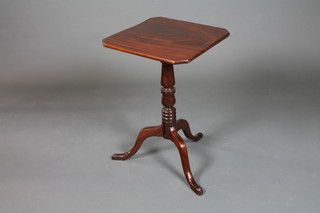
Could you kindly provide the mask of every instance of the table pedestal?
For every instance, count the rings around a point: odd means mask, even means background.
[[[166,139],[170,139],[176,146],[180,154],[182,164],[184,173],[187,180],[191,188],[195,193],[199,195],[203,194],[203,190],[196,182],[194,178],[190,168],[188,154],[186,145],[184,141],[178,133],[179,130],[183,130],[184,133],[187,138],[193,141],[198,141],[203,137],[202,133],[198,133],[194,136],[191,132],[189,125],[187,120],[182,119],[176,120],[176,108],[174,107],[175,101],[175,95],[174,97],[175,90],[174,86],[175,82],[173,64],[170,64],[162,62],[162,66],[161,83],[162,87],[161,91],[162,95],[162,103],[164,107],[162,109],[162,124],[158,126],[145,127],[140,131],[138,135],[135,143],[133,147],[128,152],[121,154],[114,154],[112,157],[113,160],[125,160],[131,157],[138,151],[142,144],[144,140],[148,138],[153,136],[162,137]]]

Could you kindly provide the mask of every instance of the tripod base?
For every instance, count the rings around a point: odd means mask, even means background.
[[[176,121],[176,125],[169,129],[169,138],[176,146],[179,152],[184,173],[187,180],[191,188],[197,195],[203,195],[203,190],[196,182],[191,171],[189,161],[187,149],[186,145],[184,141],[178,133],[178,131],[182,129],[186,137],[191,140],[195,142],[199,140],[203,137],[202,133],[198,133],[195,135],[192,134],[187,120],[181,119]],[[133,147],[128,152],[120,154],[114,154],[112,157],[113,160],[125,160],[129,158],[135,154],[139,149],[144,141],[148,138],[153,136],[160,137],[164,137],[163,129],[164,131],[163,125],[156,126],[146,127],[141,130],[138,135],[135,143]]]

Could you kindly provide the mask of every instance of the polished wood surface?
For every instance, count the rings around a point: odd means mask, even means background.
[[[202,133],[198,133],[194,136],[191,132],[190,127],[188,121],[183,119],[180,119],[176,121],[176,130],[178,131],[182,129],[185,136],[190,140],[196,142],[200,140],[203,136]]]
[[[230,35],[226,29],[199,24],[183,21],[161,17],[154,17],[156,18],[151,18],[137,25],[103,39],[103,45],[106,47],[133,54],[171,64],[175,64],[188,63]]]
[[[202,133],[198,133],[194,136],[191,132],[190,127],[187,120],[182,119],[176,120],[176,110],[174,106],[175,102],[175,95],[174,97],[175,89],[174,85],[175,83],[173,64],[162,63],[162,67],[161,82],[162,87],[161,91],[162,93],[162,102],[163,106],[162,111],[162,124],[158,126],[146,127],[141,130],[137,137],[136,141],[134,145],[128,152],[119,154],[114,154],[112,157],[113,160],[125,160],[131,157],[138,151],[142,144],[147,138],[155,136],[160,137],[171,140],[175,145],[179,152],[183,169],[186,179],[189,183],[190,187],[196,194],[201,195],[203,194],[203,190],[196,182],[191,171],[189,161],[187,149],[186,145],[184,141],[178,133],[179,130],[183,130],[184,133],[187,138],[193,141],[198,141],[203,137]]]
[[[175,127],[171,127],[170,130],[170,138],[176,146],[180,154],[181,161],[184,173],[187,180],[189,184],[191,189],[198,195],[202,195],[203,194],[203,190],[196,182],[191,171],[189,161],[187,149],[186,145],[184,141],[178,133]]]
[[[145,140],[150,137],[162,137],[173,142],[179,152],[182,166],[185,177],[191,189],[198,195],[203,195],[203,190],[197,183],[194,178],[190,167],[188,153],[186,144],[177,131],[182,130],[185,136],[192,141],[198,141],[203,137],[202,133],[192,134],[188,121],[184,119],[176,120],[175,95],[175,87],[174,64],[188,63],[230,35],[226,29],[160,17],[151,18],[135,26],[103,39],[103,46],[125,52],[160,61],[162,64],[161,74],[162,112],[162,124],[157,126],[153,126],[142,128],[137,137],[135,143],[131,149],[125,153],[115,154],[112,157],[113,160],[125,160],[131,157],[138,151]]]
[[[162,125],[158,125],[160,126],[156,126],[146,127],[142,129],[141,130],[138,135],[135,143],[131,150],[128,151],[128,152],[120,154],[114,154],[112,157],[113,160],[126,160],[126,159],[131,157],[132,156],[138,151],[145,139],[146,139],[153,136],[158,136],[158,137],[162,136]]]

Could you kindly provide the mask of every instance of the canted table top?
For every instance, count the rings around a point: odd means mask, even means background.
[[[226,29],[199,24],[161,17],[154,17],[156,18],[151,18],[137,25],[103,39],[103,45],[106,47],[125,52],[145,57],[167,63],[174,64],[188,63],[230,35]]]

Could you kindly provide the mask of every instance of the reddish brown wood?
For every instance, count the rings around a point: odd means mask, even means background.
[[[144,140],[149,137],[156,136],[161,136],[166,139],[170,139],[176,146],[180,154],[182,164],[184,173],[187,180],[191,188],[195,193],[199,195],[203,194],[203,190],[196,182],[193,176],[190,168],[187,150],[185,143],[178,133],[181,128],[188,139],[195,141],[199,141],[202,137],[202,133],[199,133],[194,136],[192,134],[189,125],[187,121],[183,119],[176,120],[176,108],[174,107],[175,101],[175,95],[174,97],[175,89],[174,85],[175,83],[174,70],[172,64],[162,63],[162,69],[161,80],[162,90],[161,88],[162,96],[162,103],[164,107],[162,109],[162,125],[158,126],[148,127],[143,128],[140,132],[132,149],[125,153],[121,154],[114,154],[112,157],[113,160],[125,160],[134,155],[138,151],[142,144]]]
[[[174,64],[188,63],[218,43],[230,35],[226,29],[199,24],[161,17],[154,17],[156,18],[151,18],[135,26],[122,31],[104,39],[102,44],[106,47],[137,55],[145,57],[167,63]]]
[[[162,62],[161,83],[162,102],[163,106],[162,111],[162,124],[158,126],[148,127],[143,128],[138,135],[135,144],[128,152],[121,154],[113,154],[112,160],[125,160],[132,156],[138,151],[145,139],[154,136],[161,137],[171,140],[176,146],[180,154],[183,170],[186,178],[192,190],[199,195],[203,194],[203,190],[196,182],[190,168],[188,154],[186,144],[177,132],[182,129],[186,137],[193,141],[198,141],[203,137],[202,133],[192,134],[190,128],[188,121],[182,119],[176,120],[175,95],[175,81],[173,64],[188,63],[201,54],[224,39],[229,36],[229,32],[225,29],[165,18],[159,17],[149,19],[135,26],[104,39],[102,44],[107,47],[152,59]]]
[[[180,154],[181,161],[184,173],[187,180],[191,188],[196,194],[201,195],[203,194],[203,190],[196,182],[191,171],[189,163],[187,148],[185,143],[178,133],[175,127],[171,127],[170,130],[170,138],[176,146]]]
[[[199,141],[203,136],[204,135],[200,132],[198,133],[194,136],[191,132],[190,127],[188,121],[183,119],[180,119],[176,121],[176,129],[178,132],[181,128],[182,129],[186,137],[191,140],[195,142]]]
[[[162,125],[158,126],[156,126],[146,127],[142,129],[141,130],[138,135],[135,143],[131,150],[128,151],[128,152],[120,154],[114,154],[112,157],[113,160],[126,160],[126,159],[131,157],[132,156],[138,151],[145,139],[146,139],[153,136],[158,136],[158,137],[162,136]]]
[[[162,98],[162,103],[164,107],[162,109],[162,119],[163,133],[163,137],[167,139],[170,139],[170,128],[175,126],[176,122],[176,109],[173,105],[175,104],[175,95],[174,97],[175,89],[174,85],[175,83],[173,64],[162,63],[161,83],[162,87],[161,91],[163,95]]]

